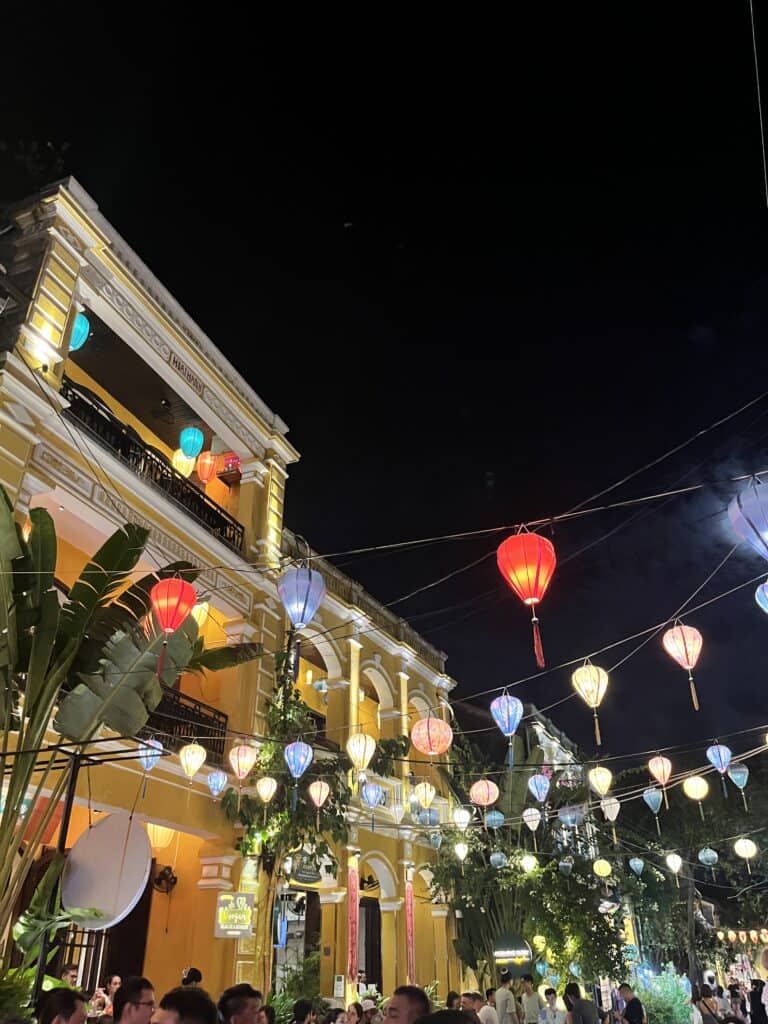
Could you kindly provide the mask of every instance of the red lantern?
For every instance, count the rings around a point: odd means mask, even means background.
[[[197,594],[195,589],[191,584],[180,578],[169,578],[160,581],[153,586],[150,592],[150,597],[153,611],[162,631],[166,634],[172,634],[179,628],[191,612],[197,600]]]
[[[218,458],[211,451],[201,453],[198,457],[196,467],[197,476],[204,485],[207,485],[216,474],[218,462]]]
[[[431,756],[445,753],[450,747],[453,737],[453,732],[449,724],[436,717],[429,715],[428,717],[420,720],[415,724],[411,732],[411,741],[414,747],[420,752]]]
[[[534,533],[521,532],[504,540],[497,550],[497,564],[503,577],[524,604],[531,606],[534,646],[537,666],[541,669],[545,667],[541,637],[535,609],[545,595],[556,566],[556,556],[554,547],[550,541]]]

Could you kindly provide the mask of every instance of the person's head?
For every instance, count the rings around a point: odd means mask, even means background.
[[[550,1008],[555,1009],[557,1000],[557,994],[555,989],[550,987],[546,989],[544,995]]]
[[[475,993],[471,991],[466,991],[461,994],[461,1009],[472,1011],[475,1009]]]
[[[61,967],[60,976],[60,980],[71,987],[77,986],[78,970],[77,964],[69,963]]]
[[[300,999],[294,1002],[293,1009],[293,1021],[297,1024],[308,1024],[316,1014],[312,1002],[307,999]]]
[[[377,1004],[370,998],[362,999],[363,1021],[370,1022],[373,1016],[377,1011]]]
[[[257,1015],[262,1003],[262,994],[247,983],[242,983],[229,988],[222,993],[218,1003],[218,1009],[222,1024],[257,1024]]]
[[[363,1008],[361,1002],[353,1002],[347,1007],[348,1024],[360,1024],[363,1017]]]
[[[510,988],[512,983],[512,977],[508,970],[501,970],[499,977],[499,981],[500,987]]]
[[[705,983],[701,985],[701,998],[703,999],[712,998],[712,988],[707,984]]]
[[[716,993],[718,997],[718,998],[722,998],[724,995],[724,990],[722,986],[718,985],[716,989]]]
[[[276,1024],[276,1015],[275,1008],[270,1005],[262,1005],[258,1011],[257,1020],[257,1024]]]
[[[570,982],[565,986],[564,995],[566,1005],[571,1009],[576,1001],[581,998],[581,991],[577,982]]]
[[[461,1005],[461,997],[459,993],[454,990],[448,992],[446,999],[446,1009],[459,1009]]]
[[[485,993],[486,1001],[491,1005],[495,1004],[495,988],[486,988]]]
[[[347,1011],[342,1007],[336,1007],[330,1009],[324,1021],[324,1024],[348,1024]]]
[[[149,1024],[156,1007],[154,990],[151,982],[147,978],[133,976],[123,979],[122,983],[115,993],[113,1000],[113,1017],[115,1024]]]
[[[38,1006],[38,1018],[39,1024],[85,1024],[86,1018],[86,997],[81,993],[69,988],[56,988],[45,993]]]
[[[427,1016],[431,1009],[429,999],[423,989],[412,985],[406,985],[397,987],[388,1002],[386,1012],[387,1020],[394,1024],[413,1024],[417,1018]]]
[[[103,989],[111,1000],[114,998],[114,994],[121,985],[122,979],[119,974],[110,974],[105,977]]]
[[[182,986],[187,987],[199,987],[202,982],[202,973],[195,967],[186,967],[182,973]]]
[[[532,993],[533,989],[533,976],[530,974],[524,974],[521,979],[521,986],[524,993],[528,995]]]
[[[619,993],[622,999],[628,1002],[634,998],[634,993],[632,987],[627,983],[621,983],[618,988]]]
[[[188,986],[176,988],[165,994],[160,1001],[158,1014],[154,1019],[153,1024],[217,1024],[217,1010],[216,1006],[207,993],[198,988]]]

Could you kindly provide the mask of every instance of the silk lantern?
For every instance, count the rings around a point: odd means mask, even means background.
[[[644,860],[639,857],[632,857],[629,861],[629,867],[637,877],[640,877],[644,869]]]
[[[347,753],[357,774],[358,783],[370,763],[376,750],[376,740],[366,733],[358,732],[349,737],[346,744]]]
[[[755,843],[750,838],[740,838],[734,844],[733,850],[737,855],[745,860],[747,867],[748,873],[751,874],[751,869],[750,860],[755,857],[758,851]]]
[[[521,868],[525,873],[529,873],[535,870],[538,866],[538,861],[536,857],[530,854],[525,854],[520,861]]]
[[[748,810],[746,798],[744,791],[749,777],[749,769],[747,765],[739,762],[731,762],[728,768],[727,774],[731,780],[741,793],[745,811]]]
[[[661,755],[657,755],[649,760],[648,765],[649,771],[653,778],[661,785],[664,798],[665,806],[669,809],[666,786],[671,776],[672,770],[672,763],[668,758]]]
[[[207,779],[209,790],[215,800],[219,796],[225,787],[228,781],[226,773],[223,770],[217,769],[208,774]]]
[[[433,849],[439,850],[442,844],[443,838],[440,832],[438,831],[436,832],[431,832],[429,835],[429,842]]]
[[[257,794],[264,805],[263,821],[266,826],[267,814],[267,806],[275,796],[278,786],[277,780],[269,776],[263,776],[256,781],[256,788]]]
[[[203,601],[195,604],[190,614],[198,626],[198,631],[203,629],[208,619],[210,606],[208,601]]]
[[[537,830],[541,821],[541,813],[538,808],[533,807],[529,807],[524,809],[521,816],[523,821],[529,829],[531,831],[534,845],[534,851],[537,852],[536,830]]]
[[[485,820],[486,826],[496,830],[502,827],[505,821],[503,813],[497,810],[491,810],[486,814],[486,818]]]
[[[156,850],[162,850],[169,847],[175,834],[175,830],[171,828],[148,822],[146,825],[146,829],[152,848]]]
[[[431,756],[436,756],[445,753],[451,745],[453,738],[453,732],[449,724],[430,714],[425,718],[421,719],[415,723],[411,732],[411,741],[414,747],[421,753]]]
[[[505,867],[508,863],[508,859],[505,853],[501,851],[493,851],[489,857],[490,864],[494,869],[499,870]]]
[[[218,458],[212,452],[208,451],[200,454],[197,459],[196,470],[197,475],[201,482],[206,485],[213,479],[216,474],[218,463]]]
[[[440,821],[440,815],[436,808],[420,809],[418,816],[418,822],[425,827],[434,827],[438,825]]]
[[[279,595],[294,629],[303,629],[312,621],[326,593],[326,587],[322,574],[306,566],[296,566],[285,571],[280,578],[277,585]]]
[[[233,772],[238,780],[238,805],[239,807],[242,788],[242,782],[251,772],[256,762],[258,755],[257,751],[253,746],[242,744],[234,747],[230,750],[229,757],[230,762]]]
[[[181,449],[177,449],[173,454],[171,461],[174,470],[185,478],[189,477],[194,469],[196,462],[196,458],[186,456]]]
[[[678,875],[682,865],[682,859],[678,854],[673,852],[667,855],[665,859],[667,865],[673,873],[675,878],[675,882],[679,889]]]
[[[658,815],[663,799],[661,791],[654,787],[647,787],[643,793],[643,799],[646,804],[654,815],[658,834],[661,834]]]
[[[468,854],[469,850],[468,844],[460,841],[454,845],[454,851],[457,857],[463,865],[464,860]]]
[[[711,869],[712,879],[715,880],[714,866],[718,863],[719,857],[716,851],[709,847],[705,847],[698,851],[698,859],[701,864]]]
[[[682,668],[688,671],[688,675],[691,698],[694,710],[698,711],[700,707],[692,671],[695,667],[701,654],[703,639],[701,633],[693,627],[677,622],[663,634],[662,643],[665,650]]]
[[[537,666],[541,669],[545,667],[542,643],[536,609],[547,591],[556,567],[556,556],[554,547],[550,541],[536,533],[520,532],[504,540],[497,550],[497,563],[502,576],[523,603],[531,607],[534,649]]]
[[[607,690],[609,678],[607,672],[601,668],[594,665],[587,659],[584,664],[573,672],[571,679],[573,687],[588,707],[592,709],[594,717],[595,740],[597,745],[601,745],[601,735],[597,710],[601,703]]]
[[[610,876],[612,872],[612,868],[610,862],[609,862],[603,858],[597,858],[592,864],[593,871],[599,878],[604,879]]]
[[[465,808],[461,807],[458,807],[454,809],[452,816],[454,823],[460,831],[464,832],[468,827],[472,819],[472,812]]]
[[[569,877],[572,872],[574,865],[574,859],[569,855],[564,857],[559,861],[558,868],[561,873],[566,877]]]
[[[504,736],[508,738],[508,764],[511,769],[513,763],[513,738],[522,719],[524,709],[522,702],[519,698],[510,695],[505,692],[491,702],[490,710],[496,724]]]
[[[550,780],[546,775],[540,774],[534,774],[528,781],[528,789],[538,802],[543,804],[546,800],[550,787]]]
[[[319,779],[314,781],[309,785],[308,789],[310,796],[316,808],[316,826],[318,833],[320,830],[320,810],[330,795],[330,786],[326,781]]]
[[[765,492],[764,487],[757,478],[753,478],[745,488],[734,496],[728,507],[728,514],[731,525],[735,533],[744,540],[764,559],[768,559],[768,505],[764,500]]]
[[[182,768],[189,780],[190,787],[192,779],[205,762],[207,754],[206,751],[200,744],[193,742],[182,747],[179,752],[179,757]]]
[[[611,786],[613,777],[611,771],[603,766],[599,765],[588,771],[588,779],[591,787],[601,797],[605,796]]]
[[[612,830],[612,837],[614,846],[618,845],[615,827],[615,823],[621,808],[620,801],[614,796],[606,796],[601,799],[600,804],[601,809],[606,820],[611,824]]]
[[[88,339],[91,329],[90,322],[85,314],[78,312],[75,316],[70,337],[69,348],[69,353],[75,352],[82,348]]]
[[[725,745],[716,742],[707,748],[706,753],[706,757],[720,775],[724,798],[728,796],[727,790],[724,777],[732,758],[732,751]]]
[[[470,800],[478,806],[485,808],[496,802],[499,797],[499,788],[492,780],[482,779],[477,781],[470,787],[469,794]]]
[[[149,739],[140,743],[138,748],[139,754],[138,759],[145,773],[152,770],[163,753],[163,748],[161,743],[154,739]]]
[[[204,441],[204,436],[202,431],[198,427],[188,426],[183,429],[180,433],[179,442],[180,449],[186,457],[194,459],[201,453]]]
[[[709,785],[706,779],[701,776],[695,775],[686,778],[683,783],[683,791],[687,797],[698,802],[701,818],[705,820],[703,806],[701,802],[707,795],[709,791]]]
[[[584,811],[581,807],[575,806],[568,806],[559,808],[557,815],[559,821],[568,828],[575,828],[582,824],[585,816]]]
[[[174,577],[161,580],[154,584],[150,592],[150,600],[153,612],[161,631],[167,635],[174,633],[183,623],[194,607],[197,599],[197,594],[194,586],[181,578]]]
[[[290,773],[296,781],[302,776],[309,766],[313,758],[313,750],[310,745],[300,740],[298,740],[286,746],[284,750],[284,758]]]
[[[421,807],[425,809],[429,809],[436,795],[436,789],[432,784],[427,781],[423,781],[414,786],[414,793]]]
[[[379,784],[374,782],[367,782],[362,785],[360,792],[361,800],[371,811],[371,829],[375,832],[375,809],[383,803],[385,795],[383,787]]]

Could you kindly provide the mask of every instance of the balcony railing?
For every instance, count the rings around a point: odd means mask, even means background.
[[[167,751],[177,752],[185,745],[194,740],[206,749],[207,754],[206,765],[221,767],[224,761],[228,719],[227,715],[178,691],[165,690],[158,706],[150,715],[147,724],[140,734],[140,738],[157,738]]]
[[[136,431],[116,418],[105,404],[87,389],[75,384],[65,377],[61,386],[61,394],[69,404],[64,415],[151,485],[162,491],[168,498],[234,551],[240,553],[243,547],[244,527],[219,505],[175,470],[161,453],[144,443]]]

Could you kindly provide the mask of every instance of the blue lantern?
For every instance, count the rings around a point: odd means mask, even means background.
[[[485,821],[487,826],[495,830],[502,827],[505,819],[503,813],[497,810],[492,810],[487,813]]]
[[[537,972],[541,977],[545,976],[549,969],[549,965],[544,961],[540,961],[535,964]]]
[[[768,503],[764,504],[763,499],[764,488],[757,479],[753,479],[744,490],[736,494],[729,505],[728,514],[733,530],[741,539],[746,541],[762,558],[768,559]]]
[[[736,787],[740,790],[745,810],[747,810],[746,796],[744,791],[749,777],[749,768],[745,764],[738,762],[732,762],[729,767],[727,773]]]
[[[313,750],[311,746],[300,740],[286,746],[284,753],[284,759],[293,778],[297,780],[302,776],[309,766],[313,758]]]
[[[558,865],[559,871],[566,877],[571,875],[574,865],[574,859],[569,855],[561,859]]]
[[[718,863],[719,857],[717,853],[713,848],[705,847],[698,852],[698,860],[704,866],[712,868]]]
[[[505,692],[491,702],[490,709],[493,717],[498,727],[504,736],[508,738],[509,744],[507,761],[511,769],[513,763],[513,738],[523,716],[523,704],[518,698],[511,696]]]
[[[582,808],[577,806],[562,807],[558,811],[558,818],[562,824],[570,828],[576,827],[582,823],[584,819],[584,812]]]
[[[325,583],[320,573],[305,566],[299,566],[285,570],[277,585],[278,592],[294,628],[301,629],[307,626],[312,620],[326,593]]]
[[[559,973],[548,974],[548,979],[552,985],[555,989],[559,984],[561,979]]]
[[[531,777],[528,782],[528,788],[531,793],[540,804],[546,801],[550,786],[550,780],[544,774],[536,774]]]
[[[371,830],[375,831],[375,820],[374,813],[375,809],[383,803],[385,796],[384,788],[376,782],[366,782],[361,786],[360,791],[361,800],[371,811]]]
[[[437,850],[441,847],[443,839],[442,835],[439,831],[437,832],[433,832],[429,834],[429,842],[432,847]]]
[[[768,583],[759,584],[755,592],[755,601],[764,613],[768,614]]]
[[[582,972],[580,966],[572,961],[569,965],[569,971],[572,976],[577,978],[581,977]]]
[[[209,773],[207,777],[207,783],[210,791],[213,797],[217,798],[226,787],[228,779],[227,774],[223,771],[218,769]]]
[[[644,869],[644,860],[639,857],[632,857],[629,861],[629,867],[637,877],[640,877]]]
[[[89,336],[91,329],[90,323],[87,317],[82,313],[77,313],[72,328],[69,346],[69,353],[80,350],[86,342]]]
[[[722,776],[726,773],[732,759],[732,751],[727,746],[717,743],[707,748],[706,755],[709,761]]]
[[[661,791],[655,787],[647,787],[643,793],[643,800],[655,816],[657,832],[660,836],[660,827],[658,817],[658,813],[661,807],[663,797]]]
[[[161,743],[153,738],[140,743],[139,748],[139,760],[145,772],[151,771],[163,753],[163,748]]]
[[[183,429],[180,434],[179,446],[184,455],[188,458],[196,458],[202,450],[204,442],[204,436],[202,431],[198,427],[188,426]]]
[[[490,854],[489,861],[493,869],[500,869],[505,867],[508,862],[507,856],[501,851],[494,851]]]
[[[429,809],[424,809],[419,812],[418,819],[420,824],[426,827],[434,827],[438,825],[440,820],[439,813],[436,809],[431,808]]]

